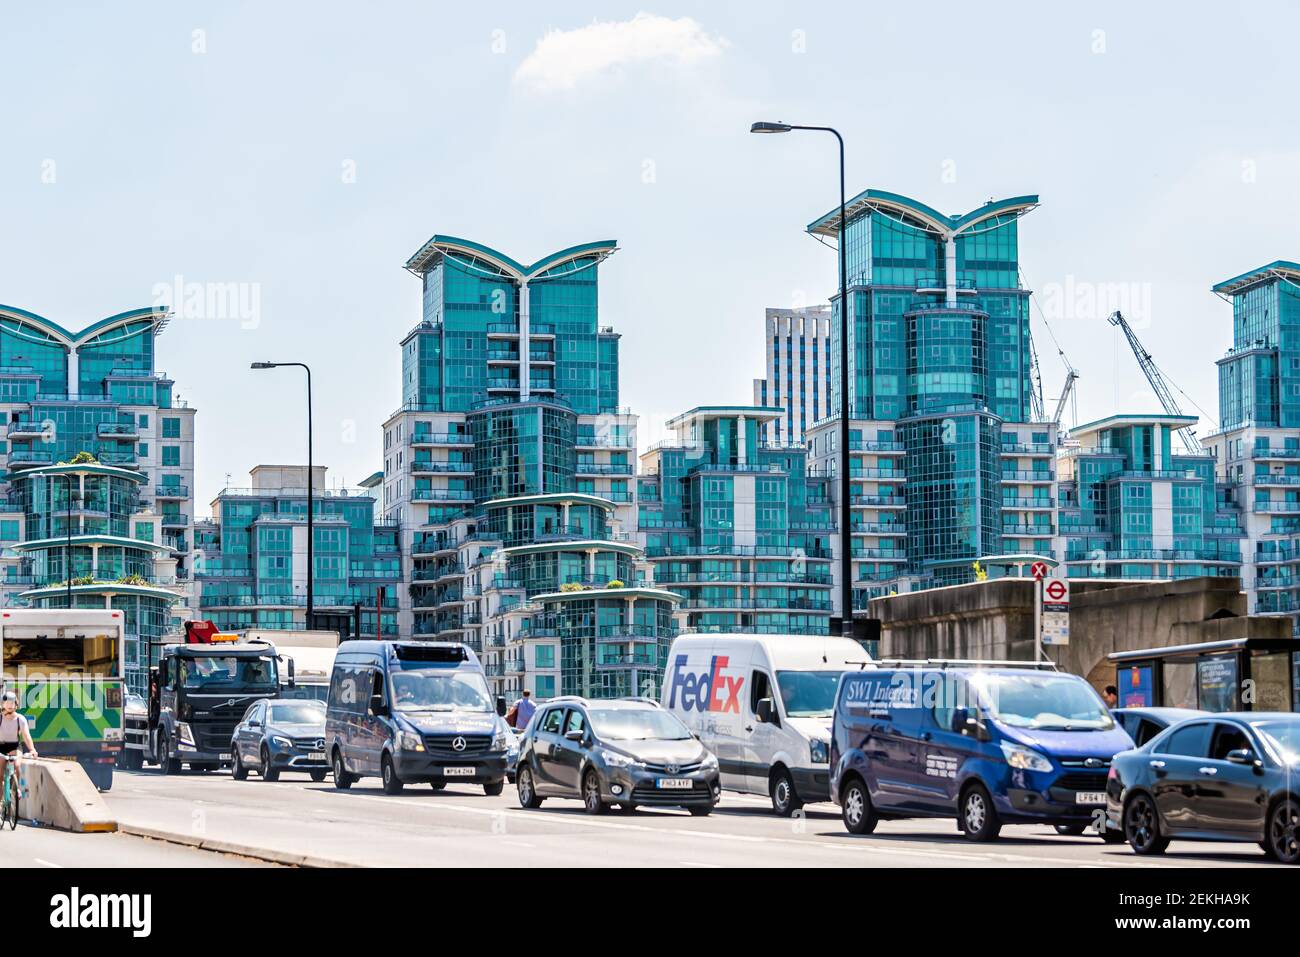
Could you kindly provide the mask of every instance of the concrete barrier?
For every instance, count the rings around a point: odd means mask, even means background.
[[[117,822],[83,768],[77,762],[24,758],[21,765],[22,775],[26,782],[27,792],[20,804],[20,816],[56,828],[77,832],[109,832],[117,830]]]

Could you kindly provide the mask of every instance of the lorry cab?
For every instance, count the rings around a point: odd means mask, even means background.
[[[1113,718],[1096,692],[1082,677],[1010,663],[921,663],[865,669],[843,676],[836,701],[830,753],[831,797],[840,805],[845,825],[852,833],[869,833],[880,819],[916,817],[957,817],[959,827],[972,840],[995,839],[1004,823],[1044,823],[1074,834],[1101,821],[1109,766],[1115,754],[1133,747],[1129,737]]]
[[[479,783],[489,796],[503,792],[512,733],[504,720],[505,698],[491,698],[483,667],[474,651],[462,643],[352,640],[340,645],[335,657],[327,701],[325,747],[337,788],[346,789],[362,777],[380,776],[386,793],[399,794],[407,783],[423,782],[440,791],[448,782]]]
[[[828,745],[837,687],[845,669],[857,670],[871,660],[861,644],[843,637],[793,635],[718,634],[679,635],[669,652],[660,704],[683,721],[718,759],[723,789],[768,796],[777,815],[790,816],[805,803],[829,800]]]
[[[231,764],[232,754],[230,748],[233,731],[250,706],[256,701],[280,696],[280,666],[274,646],[261,642],[215,642],[165,645],[161,650],[159,664],[151,669],[146,719],[149,732],[145,740],[144,759],[158,762],[164,773],[178,773],[185,764],[196,770],[211,770]],[[288,681],[293,684],[292,669]]]

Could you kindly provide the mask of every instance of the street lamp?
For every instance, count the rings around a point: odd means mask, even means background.
[[[853,603],[851,538],[851,491],[849,453],[850,436],[849,421],[849,339],[847,281],[845,172],[845,154],[843,137],[832,127],[795,125],[782,122],[759,122],[752,123],[750,132],[764,134],[787,133],[793,130],[803,130],[829,132],[835,136],[839,144],[840,192],[839,249],[839,280],[841,319],[840,364],[840,445],[839,468],[840,473],[841,585],[841,633],[847,637],[853,637]]]
[[[251,369],[262,370],[284,367],[297,367],[306,371],[307,385],[307,553],[306,605],[306,626],[309,630],[313,628],[314,606],[314,522],[312,414],[311,370],[306,364],[298,362],[252,362]]]

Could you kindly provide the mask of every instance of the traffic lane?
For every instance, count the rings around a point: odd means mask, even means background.
[[[261,862],[119,833],[99,833],[81,834],[20,824],[18,830],[0,833],[0,859],[9,867],[38,868],[193,868],[271,866]]]
[[[307,782],[234,782],[226,775],[163,777],[147,773],[123,776],[109,798],[121,817],[148,826],[187,827],[196,820],[216,839],[256,843],[276,849],[371,865],[509,865],[525,860],[585,866],[680,864],[697,858],[702,847],[718,850],[721,858],[739,865],[763,863],[774,853],[791,865],[828,863],[826,851],[853,851],[853,857],[836,863],[872,866],[1061,866],[1160,867],[1174,864],[1136,857],[1127,847],[1104,845],[1095,838],[1069,838],[1039,826],[1008,826],[1003,840],[986,845],[967,842],[947,819],[882,822],[876,835],[859,838],[844,832],[834,805],[811,805],[799,819],[777,819],[764,799],[727,792],[711,818],[693,818],[683,812],[656,809],[595,817],[585,814],[579,802],[552,798],[538,811],[522,810],[512,790],[490,799],[478,788],[454,784],[440,793],[414,786],[398,797],[358,783],[349,792]],[[1188,853],[1178,855],[1178,866],[1265,864],[1261,855],[1251,858],[1251,845],[1228,845],[1245,851],[1223,853],[1188,844]]]

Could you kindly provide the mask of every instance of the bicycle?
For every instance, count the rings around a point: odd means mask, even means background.
[[[9,755],[5,763],[5,770],[2,790],[0,790],[0,832],[7,822],[11,830],[16,830],[19,817],[19,807],[21,796],[21,785],[17,763],[14,759],[14,755]]]

